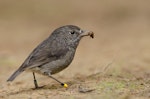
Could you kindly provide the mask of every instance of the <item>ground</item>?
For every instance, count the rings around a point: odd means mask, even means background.
[[[79,0],[61,1],[56,0],[52,2],[47,0],[39,1],[30,0],[30,2],[26,1],[13,0],[11,1],[0,1],[0,15],[0,53],[0,98],[9,99],[17,99],[21,98],[26,99],[44,99],[48,98],[59,99],[84,99],[82,98],[91,99],[150,99],[150,32],[150,26],[149,1],[132,1],[128,0],[124,1],[117,0],[111,1],[93,1],[87,0],[87,2]],[[34,89],[32,72],[24,72],[20,75],[12,82],[6,82],[10,75],[18,68],[33,49],[43,40],[49,36],[54,29],[65,24],[72,24],[77,25],[84,29],[93,31],[95,34],[94,40],[89,37],[82,39],[77,49],[75,57],[73,61],[69,67],[63,71],[53,76],[69,85],[68,89],[64,88],[55,81],[47,77],[36,74],[39,86],[44,86],[38,89]]]

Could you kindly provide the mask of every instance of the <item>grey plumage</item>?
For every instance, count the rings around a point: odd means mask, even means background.
[[[80,41],[83,36],[93,35],[93,33],[88,31],[88,33],[86,30],[86,32],[80,29],[79,27],[71,25],[65,25],[67,26],[63,26],[53,31],[51,35],[34,49],[17,71],[12,74],[12,76],[6,81],[12,81],[21,73],[26,70],[30,70],[30,71],[46,75],[53,74],[57,73],[69,66],[69,65],[72,61],[73,60],[76,49]]]

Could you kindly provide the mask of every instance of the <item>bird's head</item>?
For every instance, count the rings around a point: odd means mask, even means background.
[[[77,46],[79,42],[81,39],[82,38],[86,36],[91,36],[89,37],[94,38],[94,33],[91,31],[82,30],[82,29],[77,26],[71,25],[68,25],[60,27],[55,30],[54,31],[52,34],[53,35],[55,35],[56,39],[60,40],[61,41],[66,41],[64,42],[68,44],[67,45]]]

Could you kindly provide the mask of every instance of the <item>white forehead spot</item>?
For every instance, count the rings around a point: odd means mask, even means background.
[[[82,33],[83,31],[82,32],[81,28],[79,32]]]

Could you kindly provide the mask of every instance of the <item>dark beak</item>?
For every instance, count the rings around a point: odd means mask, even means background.
[[[83,34],[82,32],[81,37],[87,36],[91,36],[89,37],[94,38],[94,33],[91,31],[83,31]]]

